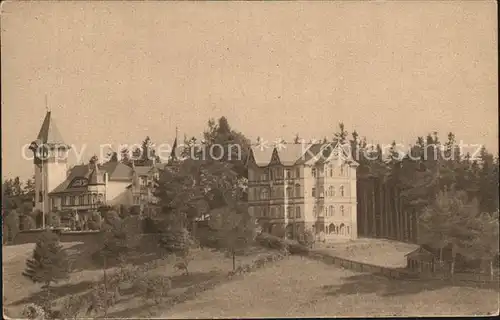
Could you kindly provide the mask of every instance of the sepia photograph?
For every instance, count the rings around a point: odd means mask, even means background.
[[[4,319],[177,319],[414,317],[498,315],[500,305],[498,95],[498,28],[496,0],[456,1],[341,0],[337,1],[6,1],[1,3],[2,294]]]

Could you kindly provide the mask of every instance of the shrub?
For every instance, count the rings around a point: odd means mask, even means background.
[[[314,234],[309,230],[305,230],[307,231],[304,231],[300,238],[300,239],[299,243],[303,246],[308,248],[312,248],[313,244],[314,244],[315,240]]]
[[[305,247],[305,246],[300,244],[297,242],[293,241],[289,241],[287,245],[287,248],[290,254],[295,255],[307,254],[309,252],[309,248]]]
[[[23,308],[22,315],[28,319],[33,320],[37,319],[38,320],[42,320],[46,318],[46,314],[42,307],[36,304],[32,303],[30,303]]]
[[[168,292],[170,291],[171,287],[171,282],[170,278],[162,275],[145,275],[136,281],[135,285],[143,299],[148,300],[153,300],[157,304],[161,303],[164,298],[168,296]]]
[[[35,229],[36,227],[35,219],[30,215],[26,215],[22,217],[21,229],[24,230],[28,230]]]
[[[95,211],[96,212],[93,212],[91,216],[87,222],[88,229],[93,230],[100,230],[102,225],[102,220],[103,220],[99,212]]]
[[[4,226],[4,230],[7,232],[4,235],[4,240],[11,241],[12,241],[20,230],[20,217],[17,211],[13,210],[9,212],[5,218]]]
[[[46,225],[52,227],[57,228],[61,226],[61,220],[59,214],[55,212],[51,212],[47,214],[45,218],[46,222]]]
[[[97,313],[101,311],[104,311],[105,316],[110,306],[113,306],[116,302],[119,296],[117,287],[114,288],[114,290],[108,289],[104,283],[99,283],[95,284],[90,293],[90,297],[89,298],[90,302],[88,306],[86,311],[87,315],[93,313]]]
[[[191,247],[195,244],[194,240],[189,233],[185,228],[177,228],[168,230],[163,234],[159,240],[159,246],[166,250],[166,252],[170,254],[174,254],[178,256],[184,256],[188,254]]]
[[[286,240],[266,233],[262,233],[256,237],[257,243],[267,248],[274,249],[282,251],[284,255],[288,254],[304,254],[309,252],[309,249],[306,247],[293,240]]]
[[[267,248],[279,250],[282,250],[286,248],[286,244],[284,240],[276,236],[271,235],[266,233],[261,233],[256,237],[257,243]]]
[[[147,217],[142,220],[142,231],[147,234],[150,233],[161,233],[161,227],[159,224],[159,222],[149,217]]]
[[[104,218],[104,222],[109,225],[113,226],[117,226],[122,220],[121,218],[116,211],[112,210],[108,210],[110,211],[106,211],[103,216]]]

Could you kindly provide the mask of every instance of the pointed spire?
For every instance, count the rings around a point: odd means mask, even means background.
[[[169,161],[171,164],[175,159],[176,161],[176,152],[178,141],[178,129],[176,126],[176,131],[174,143],[172,147],[171,153]]]
[[[61,144],[66,145],[59,130],[56,125],[51,115],[51,111],[47,111],[47,112],[38,135],[37,138],[39,144]]]

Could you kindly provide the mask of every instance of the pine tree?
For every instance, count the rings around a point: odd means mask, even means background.
[[[131,166],[131,161],[130,150],[127,148],[122,148],[124,149],[120,150],[120,162],[128,166]]]
[[[49,288],[51,283],[56,283],[61,280],[65,280],[69,278],[68,257],[62,246],[59,242],[58,236],[50,231],[45,231],[38,240],[31,259],[28,259],[26,263],[26,268],[23,274],[35,283],[42,283],[45,288]]]
[[[334,141],[338,141],[341,145],[345,143],[348,136],[348,132],[345,129],[344,123],[340,122],[339,125],[339,131],[334,134]]]

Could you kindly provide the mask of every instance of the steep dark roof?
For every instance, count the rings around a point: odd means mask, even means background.
[[[131,180],[132,178],[132,168],[120,162],[107,162],[102,165],[99,166],[99,169],[108,173],[108,177],[110,181],[118,181]]]
[[[48,144],[65,144],[61,134],[54,121],[51,115],[51,111],[48,111],[45,117],[38,135],[37,139],[39,143]]]
[[[87,179],[89,185],[94,185],[104,183],[104,172],[108,173],[108,179],[111,181],[131,181],[132,177],[132,168],[129,167],[119,162],[109,162],[99,165],[97,171],[87,164],[73,166],[70,171],[67,179],[54,189],[51,194],[67,192],[83,192],[87,190],[87,187],[73,187],[69,189],[69,187],[72,181],[77,178],[83,178]]]
[[[307,145],[297,144],[284,144],[278,147],[276,146],[266,146],[263,148],[259,146],[251,146],[251,155],[250,159],[253,159],[256,165],[261,167],[268,166],[273,160],[273,154],[277,155],[277,161],[285,166],[291,166],[297,164],[302,164],[314,158],[316,158],[318,162],[323,162],[330,157],[334,151],[337,155],[341,148],[335,148],[336,144],[333,142],[328,143],[311,143]],[[345,155],[347,163],[351,165],[357,165],[357,163],[351,159],[349,159],[349,155]]]
[[[70,171],[68,176],[66,180],[64,181],[58,186],[53,190],[49,193],[52,194],[66,192],[72,181],[76,178],[84,178],[88,179],[90,171],[90,169],[88,165],[75,165]],[[77,188],[73,188],[72,189],[67,191],[76,192],[85,191],[88,189],[85,187],[79,187]]]
[[[150,175],[148,174],[157,168],[150,166],[135,166],[135,168],[133,168],[138,176],[143,176]]]

